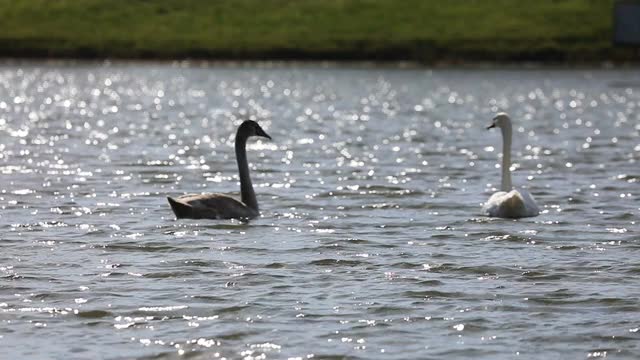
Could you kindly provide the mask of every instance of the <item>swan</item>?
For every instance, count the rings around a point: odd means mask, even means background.
[[[256,197],[250,176],[246,153],[246,143],[248,138],[252,136],[257,136],[264,137],[271,140],[271,138],[255,121],[249,120],[245,120],[238,128],[235,139],[235,150],[240,180],[241,202],[227,195],[215,193],[207,194],[192,194],[181,196],[175,199],[170,197],[167,198],[175,215],[178,219],[182,218],[199,219],[250,219],[259,216],[259,209]]]
[[[497,127],[501,129],[503,141],[502,176],[501,191],[494,193],[483,206],[482,211],[491,217],[510,218],[517,218],[537,216],[540,211],[532,195],[524,189],[518,190],[512,189],[511,176],[510,170],[511,164],[511,155],[512,127],[510,117],[505,113],[498,113],[493,119],[492,124],[486,129]]]

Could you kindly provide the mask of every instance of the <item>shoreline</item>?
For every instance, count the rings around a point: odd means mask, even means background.
[[[274,68],[302,68],[306,67],[325,68],[384,69],[449,69],[492,70],[498,69],[505,70],[532,70],[547,69],[551,70],[592,69],[635,69],[640,67],[640,60],[630,61],[612,61],[608,60],[596,61],[555,62],[545,61],[480,61],[450,62],[444,61],[429,63],[414,61],[376,61],[354,60],[298,59],[203,59],[137,58],[84,58],[62,57],[6,57],[0,56],[0,66],[5,66],[29,64],[58,64],[62,65],[83,64],[100,64],[107,66],[114,64],[153,64],[195,68],[222,67],[230,68],[243,67]]]

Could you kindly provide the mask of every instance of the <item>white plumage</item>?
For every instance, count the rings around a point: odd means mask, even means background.
[[[530,193],[523,189],[521,190],[512,190],[509,192],[500,191],[493,194],[483,206],[483,212],[492,217],[509,218],[531,217],[539,215],[539,209],[535,201]]]
[[[512,130],[511,121],[507,114],[503,113],[499,113],[494,117],[492,125],[487,128],[500,127],[502,134],[503,142],[502,180],[501,187],[501,191],[494,193],[482,207],[483,212],[489,216],[493,217],[508,218],[517,218],[538,216],[540,210],[532,195],[524,189],[518,190],[512,189],[510,169],[511,165],[511,146]]]

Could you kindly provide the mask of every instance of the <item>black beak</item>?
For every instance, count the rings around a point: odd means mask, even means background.
[[[495,123],[492,124],[486,128],[488,130],[496,127]]]
[[[270,140],[272,140],[272,139],[262,128],[258,128],[256,131],[256,135],[259,136],[267,138]]]

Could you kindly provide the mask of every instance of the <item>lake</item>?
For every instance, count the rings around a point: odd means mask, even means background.
[[[109,359],[137,358],[318,359],[441,359],[640,358],[640,242],[638,236],[640,160],[640,72],[634,69],[435,69],[323,65],[119,63],[55,63],[26,62],[0,64],[0,345],[8,358]],[[250,138],[248,156],[262,217],[251,221],[176,220],[165,197],[204,192],[240,193],[233,145],[236,127],[245,119],[257,120],[273,139]],[[530,190],[543,212],[537,217],[516,220],[487,218],[480,207],[500,185],[501,132],[485,129],[497,111],[507,111],[513,119],[513,184]]]

